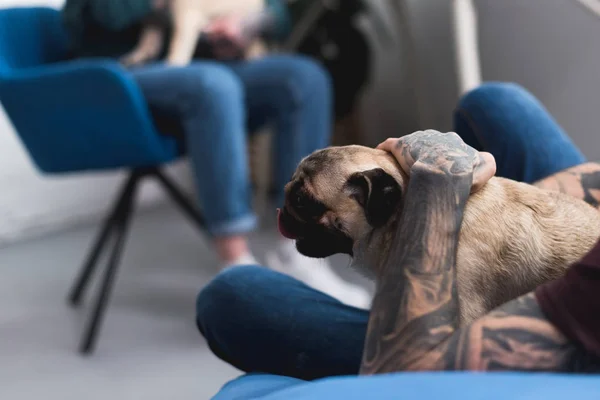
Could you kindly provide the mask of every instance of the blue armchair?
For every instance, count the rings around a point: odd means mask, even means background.
[[[182,157],[181,145],[174,135],[166,135],[158,132],[140,91],[133,80],[116,62],[109,60],[85,60],[67,61],[67,37],[62,24],[60,12],[50,8],[12,8],[0,10],[0,101],[34,163],[42,173],[53,174],[119,169],[128,168],[131,172],[101,230],[69,295],[70,305],[79,306],[98,264],[98,259],[111,237],[115,238],[90,319],[83,335],[80,347],[82,353],[92,353],[113,286],[134,204],[136,189],[144,177],[156,178],[180,207],[199,227],[203,227],[203,218],[181,192],[160,170],[160,166]]]

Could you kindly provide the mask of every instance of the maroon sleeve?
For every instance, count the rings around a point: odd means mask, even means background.
[[[598,242],[592,250],[580,261],[570,268],[564,277],[539,287],[535,293],[542,311],[553,325],[554,325],[570,340],[581,345],[588,351],[600,357],[600,242]]]

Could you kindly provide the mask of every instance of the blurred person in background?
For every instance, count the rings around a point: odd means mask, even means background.
[[[213,22],[200,42],[198,56],[188,67],[171,67],[160,61],[132,68],[130,72],[142,91],[159,130],[166,132],[180,132],[191,160],[199,200],[213,244],[224,268],[239,265],[258,265],[248,245],[247,235],[257,227],[258,219],[252,208],[252,194],[247,147],[247,135],[268,123],[274,125],[274,204],[279,207],[283,202],[283,189],[301,159],[316,150],[328,146],[332,127],[332,89],[329,75],[317,62],[299,55],[270,55],[258,60],[244,61],[236,57],[254,38],[244,37],[241,18],[230,14]],[[101,57],[120,58],[136,47],[146,18],[165,6],[165,0],[67,0],[63,10],[63,18],[71,40],[73,57]],[[293,242],[277,237],[267,255],[269,267],[288,274],[350,305],[366,308],[371,298],[363,288],[348,283],[335,274],[325,261],[306,258],[297,252]],[[283,39],[289,31],[289,20],[283,0],[266,0],[264,11],[255,17],[256,27],[252,34],[267,37],[272,40]],[[210,48],[211,59],[202,58],[202,49]],[[164,58],[166,47],[161,53]]]

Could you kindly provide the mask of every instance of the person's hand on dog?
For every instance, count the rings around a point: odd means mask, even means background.
[[[226,60],[235,58],[244,53],[250,43],[251,39],[247,37],[244,31],[244,22],[243,18],[237,15],[229,15],[216,19],[209,24],[205,31],[209,40],[213,44],[215,53],[218,59]]]
[[[418,131],[400,138],[391,138],[378,145],[377,148],[389,152],[396,158],[404,172],[410,176],[411,172],[417,169],[454,177],[471,176],[472,182],[471,193],[475,192],[485,185],[489,179],[495,175],[496,169],[495,159],[490,153],[480,152],[469,146],[454,132],[444,133],[432,130]]]

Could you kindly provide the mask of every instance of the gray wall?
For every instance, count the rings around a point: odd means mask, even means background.
[[[479,39],[484,81],[512,81],[523,85],[541,100],[560,123],[574,139],[588,157],[600,160],[600,19],[573,0],[474,0],[479,16]],[[409,0],[413,27],[419,53],[421,73],[425,76],[424,85],[428,107],[422,125],[438,129],[451,129],[451,114],[457,99],[457,93],[451,36],[450,13],[450,2],[446,0]]]

